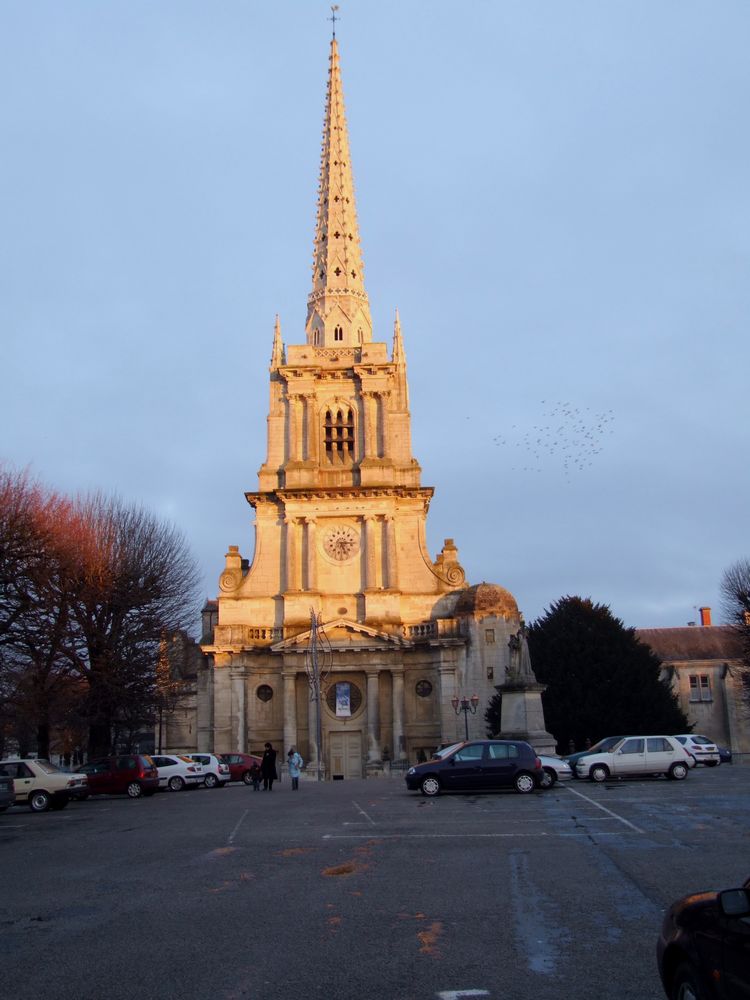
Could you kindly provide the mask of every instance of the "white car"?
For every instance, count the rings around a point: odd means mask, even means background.
[[[706,737],[701,735],[691,734],[682,734],[675,737],[697,764],[703,764],[710,767],[717,766],[721,759],[717,745]]]
[[[184,756],[198,763],[202,764],[204,773],[204,783],[207,788],[223,787],[231,781],[231,775],[229,765],[212,753],[204,752],[190,752]]]
[[[64,772],[47,760],[16,758],[0,761],[0,773],[13,780],[16,804],[26,803],[33,812],[42,812],[50,809],[57,810],[65,808],[71,798],[88,797],[88,780],[85,774]]]
[[[576,764],[576,773],[579,778],[587,777],[596,782],[602,782],[611,777],[632,777],[663,774],[674,780],[682,780],[688,775],[691,763],[688,753],[674,736],[636,736],[622,738],[610,751],[591,754],[580,759]]]
[[[205,777],[203,765],[185,756],[169,754],[165,755],[151,754],[151,758],[158,771],[160,788],[166,788],[172,791],[179,791],[189,786],[197,786],[203,784]]]
[[[546,789],[552,788],[557,781],[570,780],[574,777],[571,767],[566,760],[555,756],[543,755],[538,755],[542,765],[542,776],[539,783],[539,787]]]

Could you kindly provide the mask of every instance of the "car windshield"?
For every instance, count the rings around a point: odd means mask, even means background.
[[[693,736],[692,739],[695,744],[702,745],[712,745],[712,741],[703,736]]]
[[[36,763],[38,766],[44,773],[49,774],[60,773],[60,770],[57,766],[50,762],[45,760],[37,760]]]
[[[623,737],[609,737],[601,740],[589,749],[592,751],[607,751],[613,748]]]
[[[460,743],[456,743],[441,749],[435,752],[432,759],[444,759],[458,749],[462,744]]]

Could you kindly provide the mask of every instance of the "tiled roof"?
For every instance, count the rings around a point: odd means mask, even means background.
[[[669,628],[637,629],[635,634],[642,642],[648,644],[661,659],[665,662],[699,660],[737,660],[742,658],[742,638],[734,626],[696,626]]]

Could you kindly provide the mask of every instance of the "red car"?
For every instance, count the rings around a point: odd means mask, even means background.
[[[261,762],[261,758],[256,756],[244,753],[228,753],[219,755],[221,760],[228,764],[230,771],[230,781],[242,781],[248,785],[252,783],[252,779],[250,771],[254,764],[260,767]]]
[[[158,771],[149,755],[125,754],[120,756],[103,758],[92,761],[79,768],[80,772],[86,774],[88,779],[88,791],[90,795],[101,794],[126,794],[133,799],[145,795],[153,795],[159,787]]]

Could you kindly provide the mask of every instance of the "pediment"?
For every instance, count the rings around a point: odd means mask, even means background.
[[[345,618],[340,618],[324,623],[321,627],[332,649],[361,648],[404,648],[412,644],[402,636],[385,632]],[[312,629],[308,629],[271,646],[272,652],[281,652],[289,650],[300,650],[308,648]]]

